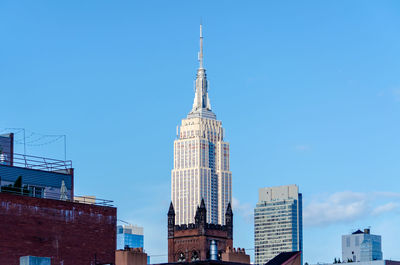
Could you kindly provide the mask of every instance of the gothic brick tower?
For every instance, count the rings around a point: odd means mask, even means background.
[[[200,205],[197,209],[195,217],[195,223],[179,225],[175,225],[175,213],[172,201],[168,213],[168,263],[185,261],[187,262],[210,259],[210,249],[211,241],[215,240],[218,250],[218,258],[228,247],[233,248],[233,215],[230,203],[228,205],[225,216],[226,225],[212,224],[206,222],[207,217],[207,213],[204,200],[202,200]]]

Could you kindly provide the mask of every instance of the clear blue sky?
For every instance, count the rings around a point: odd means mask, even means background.
[[[166,215],[170,198],[170,176],[176,127],[189,111],[193,101],[193,83],[197,67],[198,31],[200,19],[204,23],[205,62],[210,82],[210,97],[214,112],[223,123],[231,150],[235,223],[234,246],[253,249],[253,227],[252,214],[258,195],[258,188],[277,185],[298,184],[304,198],[304,262],[330,262],[341,255],[341,235],[355,229],[371,226],[372,233],[382,234],[384,258],[400,259],[400,139],[400,1],[167,1],[4,1],[0,3],[0,92],[1,111],[0,127],[22,127],[42,134],[66,134],[68,138],[68,158],[73,160],[76,171],[76,193],[115,200],[119,218],[143,226],[145,230],[145,249],[151,255],[167,255]],[[63,158],[62,142],[37,147],[28,147],[29,154]],[[152,262],[166,261],[166,256],[154,258]]]

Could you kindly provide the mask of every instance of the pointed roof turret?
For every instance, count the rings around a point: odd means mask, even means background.
[[[216,119],[216,115],[211,111],[211,107],[208,95],[208,84],[206,72],[204,68],[203,61],[203,41],[202,26],[200,23],[200,50],[198,54],[199,66],[197,72],[195,90],[195,96],[193,105],[192,110],[187,117],[204,117],[214,119]]]
[[[231,204],[230,202],[229,202],[227,207],[226,214],[233,215]]]
[[[175,215],[174,206],[173,208],[173,204],[171,201],[168,213],[168,215]]]
[[[205,209],[206,208],[204,200],[204,198],[202,198],[201,203],[199,208],[201,209]]]

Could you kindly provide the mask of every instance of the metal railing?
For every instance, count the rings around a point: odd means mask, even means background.
[[[90,204],[102,206],[113,206],[112,203],[114,202],[111,200],[101,199],[94,196],[74,196],[73,202],[86,204]]]
[[[25,168],[40,170],[53,172],[57,172],[66,174],[70,174],[72,167],[72,161],[70,160],[65,161],[41,157],[27,155],[14,153],[13,155],[3,152],[0,158],[0,165],[6,165]]]
[[[40,190],[35,186],[36,189],[30,189],[30,186],[19,187],[15,187],[9,185],[5,186],[0,186],[0,193],[6,193],[16,195],[46,199],[50,199],[77,203],[93,205],[101,206],[105,206],[112,207],[113,205],[113,201],[104,199],[97,198],[93,196],[74,196],[74,198],[71,198],[71,191],[67,192],[63,197],[61,193],[62,192],[46,191],[44,188]]]

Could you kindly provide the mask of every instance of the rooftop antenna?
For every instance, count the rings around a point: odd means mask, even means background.
[[[202,24],[200,24],[200,51],[198,56],[199,64],[199,69],[203,69],[203,41],[202,28]]]
[[[126,224],[131,225],[132,225],[132,224],[126,221],[119,219],[116,220]]]

